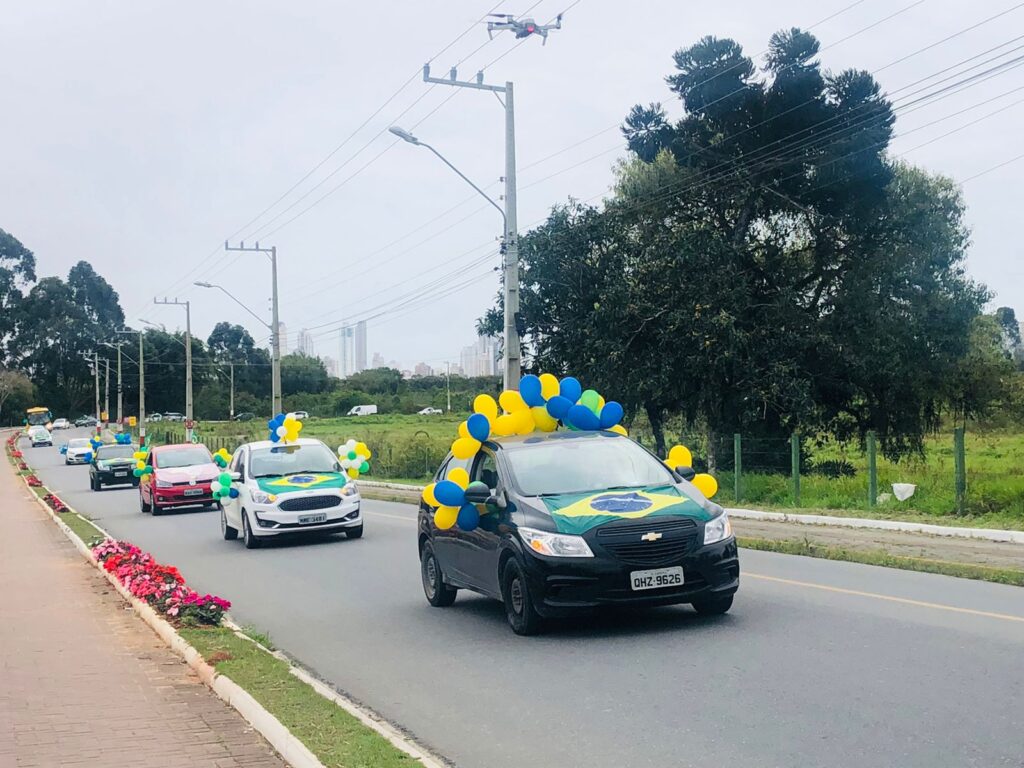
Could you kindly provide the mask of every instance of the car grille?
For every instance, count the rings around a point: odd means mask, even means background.
[[[609,553],[624,563],[641,566],[655,566],[677,562],[694,547],[700,532],[697,522],[689,518],[667,517],[650,519],[645,522],[611,523],[597,529],[598,543]],[[645,541],[640,537],[648,533],[661,533],[661,538],[654,541]]]
[[[338,506],[341,502],[341,498],[337,496],[310,496],[284,500],[277,506],[283,511],[304,511],[325,509]]]

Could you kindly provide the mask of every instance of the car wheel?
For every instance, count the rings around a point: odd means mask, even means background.
[[[238,531],[227,523],[226,515],[222,507],[220,513],[220,522],[222,535],[225,540],[233,540],[237,539]]]
[[[246,514],[244,510],[242,511],[243,539],[244,544],[247,549],[255,549],[259,547],[261,543],[257,537],[253,533]]]
[[[733,595],[729,595],[725,597],[714,597],[697,600],[692,603],[693,607],[699,614],[706,615],[722,615],[729,611],[733,602]]]
[[[141,490],[139,495],[140,507],[140,511],[143,513],[151,513],[152,509],[151,505],[145,501],[143,494],[142,495]]]
[[[163,509],[158,505],[154,499],[151,505],[151,509],[153,517],[163,515]]]
[[[502,592],[507,618],[512,629],[516,634],[525,636],[537,634],[542,629],[542,618],[536,610],[526,582],[525,574],[515,557],[508,559],[503,572],[502,585]]]
[[[348,539],[358,539],[362,537],[363,533],[363,525],[361,524],[357,527],[345,529],[345,533]]]
[[[441,568],[436,559],[431,543],[427,541],[423,546],[420,557],[421,561],[421,579],[425,596],[429,604],[435,607],[446,607],[452,605],[457,595],[457,589],[444,582]]]

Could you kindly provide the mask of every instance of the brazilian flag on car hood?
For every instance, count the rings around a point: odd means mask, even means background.
[[[649,487],[636,490],[544,496],[542,500],[555,521],[558,532],[579,535],[595,527],[617,520],[633,520],[652,517],[669,516],[685,516],[706,522],[712,516],[699,504],[683,494],[674,485]]]
[[[312,473],[298,474],[279,477],[258,478],[257,483],[260,489],[266,493],[278,495],[303,490],[341,488],[347,484],[347,478],[341,473],[324,472],[326,473]]]

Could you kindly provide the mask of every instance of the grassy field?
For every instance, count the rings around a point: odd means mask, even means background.
[[[878,488],[881,499],[873,508],[868,503],[867,457],[857,446],[827,443],[812,447],[811,463],[840,462],[852,469],[853,476],[829,477],[812,470],[801,475],[801,504],[795,507],[791,475],[744,471],[741,477],[740,496],[737,500],[734,472],[722,470],[715,473],[721,488],[716,500],[727,505],[753,506],[758,508],[807,511],[987,527],[1024,529],[1024,434],[968,432],[966,442],[968,516],[955,517],[953,434],[941,434],[927,438],[924,456],[913,456],[894,464],[878,455]],[[466,415],[416,416],[383,414],[378,416],[311,419],[305,423],[303,435],[322,439],[333,447],[351,438],[366,442],[373,452],[371,476],[375,479],[423,483],[434,471],[456,435],[458,424]],[[204,423],[197,426],[201,438],[214,449],[222,446],[231,451],[239,442],[266,438],[266,424],[260,420],[246,423]],[[759,454],[768,450],[786,451],[785,440],[776,446],[744,442],[744,466],[756,465]],[[184,431],[180,424],[151,424],[150,433],[157,441],[183,439]],[[892,495],[892,483],[907,482],[918,486],[910,499],[900,502]],[[646,445],[652,444],[641,425],[633,433]],[[703,458],[698,442],[684,439],[699,460]],[[732,439],[719,447],[719,455],[731,455]],[[670,445],[679,438],[670,434]]]

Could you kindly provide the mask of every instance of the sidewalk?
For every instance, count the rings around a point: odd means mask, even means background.
[[[162,768],[284,768],[284,763],[248,724],[201,683],[188,666],[176,656],[139,620],[37,505],[7,465],[0,468],[0,730],[0,768],[83,766],[158,766]]]

